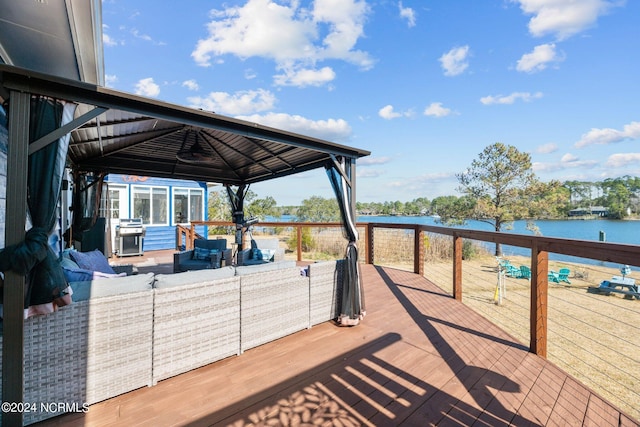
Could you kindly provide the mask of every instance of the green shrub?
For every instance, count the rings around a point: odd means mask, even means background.
[[[477,256],[478,254],[478,245],[472,241],[470,240],[463,240],[462,255],[463,260],[470,260]]]
[[[312,236],[311,230],[308,226],[301,229],[301,244],[303,252],[309,252],[313,250],[315,246],[315,242]],[[288,239],[287,244],[290,251],[296,252],[298,244],[297,231],[294,229],[290,238]]]

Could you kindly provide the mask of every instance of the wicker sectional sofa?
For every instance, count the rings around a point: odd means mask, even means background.
[[[153,366],[152,379],[153,385],[159,381],[188,371],[239,353],[240,333],[240,278],[234,276],[234,268],[230,266],[212,270],[192,271],[168,275],[156,275],[155,290],[153,333]]]
[[[337,317],[342,261],[330,261],[313,264],[301,270],[292,260],[260,265],[232,267],[161,275],[150,274],[72,283],[74,303],[50,315],[30,318],[25,321],[25,367],[24,400],[30,402],[65,402],[80,408],[146,386],[151,386],[162,380],[214,362]],[[55,416],[57,412],[37,412],[24,414],[24,425]]]

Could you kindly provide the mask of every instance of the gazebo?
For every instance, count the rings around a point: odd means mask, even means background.
[[[343,324],[357,324],[361,314],[361,289],[357,269],[356,230],[354,225],[356,160],[371,153],[367,151],[227,117],[116,91],[103,86],[100,2],[68,2],[71,7],[1,1],[1,18],[16,25],[3,25],[0,31],[0,99],[7,111],[7,185],[4,253],[15,261],[14,254],[27,247],[34,257],[5,265],[3,298],[2,401],[21,402],[23,397],[24,308],[36,304],[48,304],[59,297],[63,286],[56,271],[48,268],[53,254],[46,244],[46,237],[53,229],[64,166],[71,167],[77,176],[92,175],[98,179],[109,173],[122,173],[220,183],[226,186],[233,201],[234,221],[240,229],[244,222],[242,204],[246,188],[251,184],[325,167],[338,199],[348,241],[346,274]],[[55,38],[42,39],[37,28],[45,19],[68,26],[52,26],[59,31]],[[21,414],[4,414],[6,425],[17,423]],[[24,232],[28,217],[33,228]]]

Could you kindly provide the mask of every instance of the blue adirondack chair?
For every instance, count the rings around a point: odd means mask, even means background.
[[[522,265],[521,267],[520,265],[520,276],[521,278],[525,278],[529,280],[531,279],[531,272],[530,267]]]
[[[500,269],[505,272],[506,276],[515,278],[519,278],[520,276],[520,269],[511,264],[509,260],[503,259],[498,258],[499,266]]]
[[[566,268],[560,268],[558,274],[558,280],[561,282],[565,282],[571,284],[571,283],[568,277],[569,277],[570,273],[570,269]]]
[[[548,281],[551,282],[556,283],[560,283],[559,275],[560,274],[554,271],[549,271],[548,274]]]

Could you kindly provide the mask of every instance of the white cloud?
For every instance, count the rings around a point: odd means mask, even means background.
[[[556,47],[553,43],[537,45],[532,52],[524,55],[521,58],[517,63],[516,69],[521,72],[531,73],[544,70],[549,63],[562,61],[564,58],[560,57],[556,52]]]
[[[182,86],[192,91],[198,91],[200,87],[199,86],[195,79],[189,79],[191,80],[187,80],[182,83]]]
[[[598,162],[594,160],[581,160],[576,156],[570,153],[565,153],[567,154],[563,155],[560,161],[563,168],[590,168],[598,164]]]
[[[104,47],[105,46],[111,47],[119,45],[118,44],[118,42],[113,39],[107,34],[103,32],[102,39]]]
[[[390,120],[401,117],[412,117],[415,113],[411,110],[407,110],[403,112],[399,112],[395,111],[393,105],[387,105],[378,111],[378,115],[386,120]]]
[[[415,12],[412,8],[408,7],[403,7],[402,2],[399,2],[399,5],[400,17],[407,20],[407,24],[410,28],[415,26],[416,24],[416,17]]]
[[[581,32],[595,24],[598,18],[606,13],[613,7],[622,3],[618,1],[596,0],[511,0],[519,4],[523,12],[528,15],[533,15],[528,25],[529,31],[533,36],[538,37],[553,33],[559,41]]]
[[[418,192],[422,194],[433,191],[433,186],[455,180],[455,174],[451,173],[446,173],[431,173],[407,178],[402,180],[389,182],[388,187],[395,188],[400,188],[414,192]]]
[[[433,102],[427,107],[425,109],[423,114],[427,116],[436,117],[444,117],[449,115],[453,112],[448,108],[442,107],[442,103],[438,102]]]
[[[548,162],[550,163],[538,162],[533,162],[532,165],[532,171],[538,174],[544,172],[553,172],[562,169],[562,165],[558,162],[554,163]]]
[[[159,85],[154,82],[153,78],[144,78],[136,83],[135,88],[135,94],[148,97],[157,97],[160,93],[160,89]]]
[[[102,26],[102,41],[104,46],[113,47],[123,43],[119,42],[113,38],[108,34],[107,33],[110,28],[108,25],[104,24]]]
[[[270,113],[263,115],[256,114],[249,116],[238,116],[239,119],[261,124],[267,126],[302,134],[330,141],[334,141],[338,142],[347,141],[351,136],[352,131],[348,123],[342,119],[313,120],[297,115],[292,115],[281,113]]]
[[[532,94],[528,92],[515,92],[511,94],[506,96],[501,95],[495,96],[487,96],[480,99],[480,102],[485,105],[502,104],[512,104],[518,100],[521,100],[525,102],[529,102],[534,99],[542,98],[543,94],[539,92]]]
[[[544,172],[550,172],[563,171],[567,169],[592,169],[598,165],[598,161],[592,160],[582,160],[570,153],[566,153],[561,158],[559,162],[552,162],[546,163],[538,162],[534,162],[532,166],[533,171],[537,173]]]
[[[321,70],[307,69],[292,70],[290,69],[284,70],[284,74],[274,75],[274,83],[278,86],[294,86],[298,87],[315,86],[321,86],[335,79],[336,75],[331,67],[323,67]]]
[[[537,147],[536,151],[537,153],[546,154],[552,153],[558,150],[558,148],[557,144],[553,143],[547,143]]]
[[[626,166],[632,164],[640,164],[640,153],[617,153],[619,154],[614,154],[610,156],[606,163],[606,167],[621,167]]]
[[[364,166],[375,165],[386,164],[390,162],[392,158],[388,157],[375,157],[367,156],[357,161],[358,166]]]
[[[394,107],[391,105],[386,105],[386,106],[380,109],[378,113],[379,116],[385,119],[389,120],[403,116],[401,115],[403,114],[394,111]]]
[[[581,139],[575,143],[576,147],[580,148],[591,145],[606,145],[620,142],[626,140],[632,140],[640,138],[640,122],[636,122],[634,121],[624,126],[622,131],[610,128],[605,128],[601,129],[593,128],[587,133],[582,135]]]
[[[186,98],[192,107],[214,112],[220,114],[236,115],[249,114],[271,110],[274,106],[276,102],[276,98],[274,94],[269,91],[262,89],[255,90],[239,91],[232,94],[225,92],[211,92],[207,97],[192,97]]]
[[[357,169],[356,174],[357,178],[376,178],[381,176],[385,174],[387,172],[383,170],[382,170],[367,168],[365,169]],[[361,165],[359,160],[357,165]]]
[[[118,79],[116,75],[105,74],[105,86],[113,88],[118,81]]]
[[[208,36],[198,41],[192,55],[198,65],[209,66],[213,56],[234,55],[241,58],[247,58],[256,56],[274,60],[278,69],[293,70],[313,70],[317,62],[332,59],[342,60],[355,64],[365,70],[371,68],[374,62],[368,53],[356,49],[357,42],[364,34],[364,25],[369,8],[364,0],[316,0],[310,9],[302,8],[298,1],[277,3],[272,0],[248,0],[243,6],[228,6],[223,10],[213,10],[211,14],[212,18],[208,25]],[[326,69],[321,69],[321,78],[326,79]],[[301,79],[302,83],[308,83],[307,79]]]
[[[467,45],[460,47],[456,47],[441,56],[439,60],[446,76],[455,76],[464,72],[469,65],[467,60],[469,55],[470,47]]]
[[[145,41],[153,41],[151,37],[152,36],[150,36],[146,34],[140,33],[140,31],[134,28],[132,29],[131,30],[131,34],[135,37]]]

